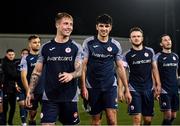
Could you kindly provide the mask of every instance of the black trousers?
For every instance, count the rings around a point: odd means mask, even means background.
[[[4,93],[3,96],[3,107],[4,119],[5,123],[4,121],[5,124],[4,125],[8,124],[7,123],[7,115],[9,107],[10,107],[9,113],[8,122],[9,125],[13,125],[13,118],[15,113],[16,105],[16,93]]]

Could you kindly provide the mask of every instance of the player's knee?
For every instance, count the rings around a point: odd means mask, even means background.
[[[109,119],[111,120],[107,120],[108,125],[117,125],[117,121],[114,119]]]
[[[93,116],[92,119],[92,125],[100,125],[101,123],[101,118],[98,116]]]
[[[152,119],[152,117],[145,117],[144,120],[144,125],[151,125]]]
[[[141,117],[139,116],[134,116],[133,119],[133,125],[140,125],[141,121]]]

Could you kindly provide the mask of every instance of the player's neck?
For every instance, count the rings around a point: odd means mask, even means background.
[[[69,40],[69,36],[56,35],[55,40],[57,43],[65,43]]]
[[[37,55],[39,51],[36,51],[30,50],[30,54],[35,55]]]
[[[132,48],[135,50],[142,50],[143,49],[143,45],[142,44],[138,46],[132,45]]]
[[[171,49],[165,49],[163,48],[162,52],[167,53],[171,53]]]
[[[108,42],[109,36],[104,36],[106,37],[98,35],[97,37],[99,41],[104,42],[104,43]]]

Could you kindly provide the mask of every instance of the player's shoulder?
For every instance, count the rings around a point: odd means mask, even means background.
[[[95,36],[91,36],[87,38],[83,41],[83,45],[90,43],[91,43],[95,40]]]
[[[172,55],[178,58],[179,60],[179,57],[177,53],[173,52],[172,51]]]
[[[131,54],[132,50],[130,49],[129,49],[122,54],[125,56],[129,56],[127,55]]]
[[[154,49],[150,47],[144,46],[144,49],[147,50],[154,52]]]
[[[81,48],[81,44],[72,39],[70,39],[71,43],[78,48]]]

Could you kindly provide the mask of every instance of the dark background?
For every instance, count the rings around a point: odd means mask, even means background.
[[[138,26],[142,28],[144,32],[145,44],[155,49],[155,51],[160,51],[159,42],[159,36],[165,33],[171,35],[173,42],[173,51],[179,54],[180,50],[178,47],[180,39],[180,0],[8,0],[4,1],[2,0],[0,6],[0,22],[0,33],[4,33],[43,34],[55,34],[56,30],[54,24],[54,18],[57,12],[67,12],[71,14],[74,18],[74,26],[73,35],[93,35],[96,33],[95,26],[95,21],[97,16],[101,14],[106,13],[112,16],[113,20],[113,29],[110,36],[121,37],[129,37],[129,29],[134,26]]]

